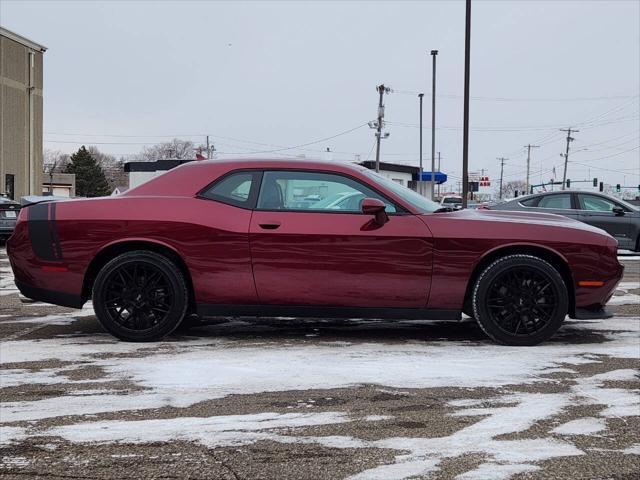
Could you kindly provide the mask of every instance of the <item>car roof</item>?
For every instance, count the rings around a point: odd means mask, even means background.
[[[363,172],[369,171],[364,167],[355,163],[306,159],[258,158],[239,158],[235,159],[193,161],[183,164],[165,172],[136,187],[130,189],[121,195],[126,196],[154,195],[156,194],[181,196],[187,194],[193,194],[194,189],[199,190],[220,176],[235,170],[252,169],[290,169],[317,170],[341,173],[358,177],[363,177]]]
[[[540,192],[523,196],[518,197],[507,201],[507,203],[516,202],[521,202],[534,197],[543,196],[563,194],[569,193],[572,194],[574,193],[579,194],[586,194],[598,196],[612,200],[623,204],[630,207],[635,210],[639,208],[635,206],[624,200],[601,192],[588,191],[571,189],[572,190],[563,190],[544,192]]]

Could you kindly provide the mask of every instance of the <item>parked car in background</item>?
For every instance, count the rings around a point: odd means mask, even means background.
[[[568,314],[571,318],[608,318],[604,308],[621,278],[624,270],[617,259],[617,242],[602,230],[555,215],[465,209],[452,212],[397,183],[358,165],[325,162],[286,160],[218,160],[187,163],[115,197],[36,203],[23,208],[7,248],[17,287],[28,298],[79,309],[91,297],[98,321],[117,338],[130,341],[156,341],[175,330],[191,313],[207,316],[271,316],[460,320],[462,311],[473,317],[494,341],[512,345],[533,345],[552,337]],[[353,200],[335,210],[332,202],[300,204],[295,194],[304,188],[324,188],[328,196],[351,191]]]
[[[459,209],[462,208],[462,197],[460,196],[443,196],[440,202],[441,207],[450,207],[455,209]]]
[[[358,210],[360,203],[365,197],[361,192],[356,192],[352,191],[350,192],[341,192],[328,197],[313,204],[310,208],[314,210]]]
[[[4,197],[0,197],[0,241],[4,241],[13,233],[17,220],[20,208],[20,204]]]
[[[491,206],[491,209],[553,213],[571,218],[605,230],[618,241],[619,248],[640,251],[640,209],[624,201],[599,193],[579,191],[560,191],[536,194],[520,197],[506,202]]]

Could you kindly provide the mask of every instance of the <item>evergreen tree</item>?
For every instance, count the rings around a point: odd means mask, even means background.
[[[76,175],[76,195],[82,197],[95,197],[109,195],[110,189],[103,170],[101,166],[88,150],[83,145],[78,151],[71,156],[70,161],[66,166],[65,173],[71,173]]]

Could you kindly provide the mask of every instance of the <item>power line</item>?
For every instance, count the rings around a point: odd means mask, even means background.
[[[323,142],[348,134],[367,125],[367,123],[364,123],[357,126],[330,136],[304,143],[296,145],[267,150],[257,150],[251,153],[274,153],[288,150],[297,149]],[[83,143],[99,145],[152,145],[155,143],[145,142],[97,142],[75,141],[45,140],[46,143],[77,144],[83,144]],[[245,154],[248,152],[240,152],[233,153],[229,152],[228,154]]]
[[[524,125],[512,126],[471,127],[470,130],[481,132],[507,132],[530,131],[544,131],[560,127],[562,124],[556,124],[554,125],[534,125],[528,126]],[[640,116],[635,115],[633,116],[620,117],[607,122],[589,125],[581,128],[589,129],[619,123],[636,120],[640,119]],[[403,127],[420,128],[418,124],[409,123],[407,122],[387,121],[386,123],[397,126]],[[452,130],[459,131],[463,127],[445,126],[440,126],[435,129]],[[576,125],[583,126],[584,122],[574,124]],[[422,128],[431,128],[431,125],[427,125]]]
[[[585,97],[561,98],[546,98],[542,97],[538,98],[534,97],[498,97],[478,96],[470,97],[470,100],[477,101],[515,102],[569,102],[592,101],[630,99],[637,98],[639,95],[617,95],[613,96]],[[408,95],[415,96],[420,92],[408,90],[395,90],[394,88],[393,93],[404,95]],[[463,96],[450,94],[438,94],[436,98],[457,99],[463,99]]]

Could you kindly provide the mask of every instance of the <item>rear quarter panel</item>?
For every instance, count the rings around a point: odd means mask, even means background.
[[[80,294],[85,274],[90,263],[102,250],[120,242],[133,241],[146,241],[163,245],[174,250],[186,263],[194,283],[196,301],[209,303],[254,302],[256,297],[251,270],[248,242],[248,231],[251,212],[238,208],[203,199],[184,197],[119,197],[63,202],[58,202],[56,220],[64,264],[69,268],[64,274],[43,272],[41,268],[42,262],[32,257],[25,265],[19,265],[20,275],[33,286],[76,295]],[[27,252],[23,252],[15,258],[28,258]]]

